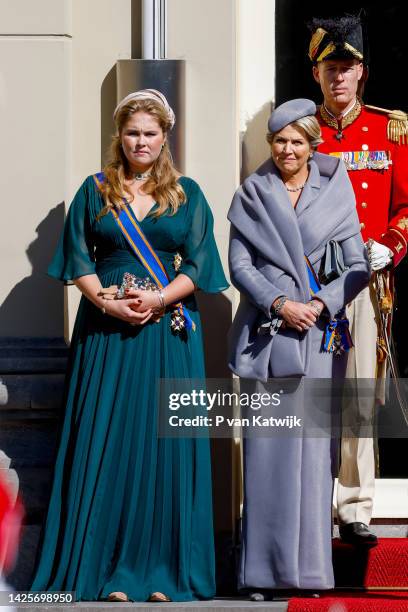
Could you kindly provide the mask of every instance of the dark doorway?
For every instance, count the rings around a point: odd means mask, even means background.
[[[362,7],[365,12],[369,42],[370,66],[370,74],[365,90],[364,98],[369,103],[387,108],[408,110],[408,94],[404,74],[408,53],[408,39],[406,27],[408,20],[408,4],[406,0],[394,1],[353,2],[346,0],[339,5],[318,2],[308,3],[301,0],[276,0],[276,100],[277,104],[295,97],[308,97],[319,103],[321,97],[318,85],[312,80],[311,63],[307,56],[310,37],[306,24],[314,16],[329,17],[346,13],[357,14]]]
[[[364,99],[367,103],[386,108],[408,110],[408,91],[406,86],[404,73],[408,55],[408,39],[406,27],[408,20],[408,2],[404,1],[390,1],[354,2],[346,0],[339,5],[320,2],[307,3],[302,0],[276,0],[276,105],[296,97],[308,97],[318,103],[322,100],[319,86],[313,81],[311,73],[311,63],[307,55],[310,36],[306,23],[313,17],[329,17],[346,13],[355,14],[364,9],[369,45],[369,77],[365,88]],[[407,315],[408,307],[408,257],[398,267],[396,274],[397,306],[394,317],[393,330],[401,376],[408,377],[408,344],[406,340],[408,333]],[[380,456],[380,474],[384,477],[408,478],[408,465],[406,460],[408,443],[407,439],[391,440],[379,440]]]

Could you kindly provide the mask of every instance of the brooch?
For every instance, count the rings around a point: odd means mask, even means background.
[[[181,266],[183,260],[180,254],[180,253],[177,252],[174,256],[173,262],[173,266],[175,271],[178,272]]]

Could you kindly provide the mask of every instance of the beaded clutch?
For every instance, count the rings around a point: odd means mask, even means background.
[[[122,282],[116,293],[116,299],[121,299],[125,298],[125,291],[129,289],[144,290],[159,291],[159,287],[148,277],[141,278],[134,275],[126,271],[123,276]]]

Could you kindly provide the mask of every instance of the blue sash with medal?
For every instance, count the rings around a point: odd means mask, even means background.
[[[129,210],[128,205],[118,213],[115,209],[111,209],[112,214],[116,222],[127,242],[146,270],[161,290],[171,282],[162,263],[148,240],[135,216],[133,216]],[[187,330],[191,330],[195,331],[195,324],[192,320],[188,311],[183,305],[181,301],[171,306],[174,310],[172,316],[172,327],[175,331],[179,331],[185,326]],[[105,178],[105,173],[101,172],[94,175],[94,181],[99,189]],[[125,203],[127,204],[125,198],[123,198]]]
[[[326,352],[340,354],[344,351],[348,351],[353,345],[349,329],[349,322],[345,315],[345,308],[342,308],[338,315],[327,324],[324,334],[323,349]],[[311,298],[322,288],[312,266],[306,255],[305,256],[305,262],[309,280]]]

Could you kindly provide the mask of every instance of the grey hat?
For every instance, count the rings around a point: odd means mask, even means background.
[[[312,100],[300,98],[298,99],[294,99],[284,103],[275,108],[270,117],[268,123],[268,128],[271,133],[274,133],[279,131],[289,124],[303,117],[317,114],[316,113],[316,105]]]

